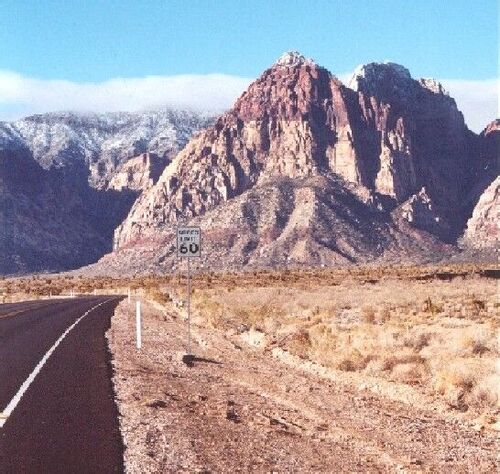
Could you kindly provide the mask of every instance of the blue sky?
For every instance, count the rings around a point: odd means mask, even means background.
[[[496,0],[467,1],[405,0],[326,1],[322,0],[252,0],[118,1],[2,0],[0,11],[0,70],[4,76],[0,78],[0,117],[31,110],[25,96],[17,102],[13,99],[13,78],[36,81],[57,87],[57,80],[73,84],[97,84],[121,78],[168,77],[180,75],[201,76],[214,73],[227,75],[231,95],[245,84],[244,79],[255,78],[286,50],[298,50],[336,74],[343,76],[360,63],[388,60],[406,65],[413,75],[458,81],[490,81],[498,76],[498,5]],[[37,101],[34,90],[30,100]]]

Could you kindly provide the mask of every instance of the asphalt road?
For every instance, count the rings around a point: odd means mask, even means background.
[[[123,472],[123,449],[111,379],[112,371],[105,336],[113,311],[121,298],[95,296],[70,299],[30,302],[0,305],[0,473],[51,473],[106,473]]]

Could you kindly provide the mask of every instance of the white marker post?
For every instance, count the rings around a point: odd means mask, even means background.
[[[131,290],[132,289],[128,288],[128,302],[129,306],[131,302]]]
[[[141,323],[141,305],[140,301],[136,301],[136,341],[137,349],[140,350],[142,346],[142,337],[141,330],[142,332]]]
[[[191,357],[191,307],[190,303],[191,293],[191,282],[190,259],[193,257],[201,257],[201,229],[198,227],[178,227],[177,232],[177,256],[183,258],[187,258],[187,292],[188,336],[187,355]]]

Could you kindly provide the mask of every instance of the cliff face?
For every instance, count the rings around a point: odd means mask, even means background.
[[[366,134],[373,134],[375,129],[380,134],[381,142],[376,148],[376,156],[371,156],[367,161],[375,164],[374,191],[391,197],[399,204],[408,200],[406,207],[412,207],[425,194],[425,199],[435,215],[431,222],[428,217],[420,219],[414,212],[412,222],[415,226],[431,232],[449,241],[454,241],[459,234],[466,217],[462,207],[462,198],[464,187],[468,187],[477,167],[473,146],[473,135],[465,126],[462,114],[458,111],[455,101],[447,94],[439,83],[430,79],[413,80],[406,69],[396,64],[375,64],[359,67],[351,80],[350,86],[358,91],[364,123],[368,125]],[[366,146],[362,156],[369,157]]]
[[[139,193],[152,187],[158,180],[163,171],[169,163],[169,160],[164,157],[163,158],[151,153],[144,153],[127,161],[114,175],[109,182],[108,189],[121,192],[126,190]]]
[[[358,68],[347,87],[325,69],[297,53],[287,53],[257,79],[237,101],[232,109],[217,119],[214,125],[193,138],[165,171],[157,184],[136,202],[127,218],[115,233],[115,242],[122,247],[139,240],[153,238],[179,221],[201,215],[252,188],[279,177],[297,179],[335,174],[364,190],[369,200],[389,212],[406,202],[406,211],[397,215],[414,226],[432,233],[447,241],[456,239],[466,219],[461,202],[464,185],[468,186],[474,172],[471,154],[472,133],[468,131],[453,99],[448,96],[440,84],[432,80],[415,81],[404,67],[393,64],[372,64]]]

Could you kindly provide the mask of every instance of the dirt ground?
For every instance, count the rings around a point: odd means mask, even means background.
[[[434,402],[422,396],[418,403],[408,403],[412,398],[396,391],[390,396],[376,384],[365,383],[363,374],[326,369],[275,346],[263,346],[259,333],[252,330],[238,335],[202,325],[193,325],[193,352],[196,357],[190,367],[181,360],[186,353],[186,325],[182,312],[174,305],[143,301],[143,345],[139,352],[135,347],[135,306],[125,300],[117,308],[108,337],[115,370],[114,382],[121,417],[120,422],[125,445],[125,464],[128,473],[197,472],[371,472],[495,472],[497,468],[497,432],[456,416],[449,416]]]

